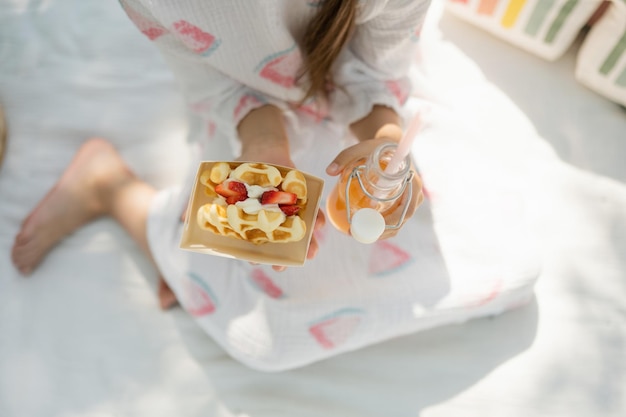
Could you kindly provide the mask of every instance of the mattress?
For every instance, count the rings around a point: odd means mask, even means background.
[[[423,35],[419,91],[464,118],[477,120],[492,141],[493,156],[515,153],[521,164],[532,167],[526,180],[536,183],[527,199],[530,227],[544,266],[531,302],[505,314],[442,327],[400,337],[288,372],[266,373],[252,370],[228,357],[182,309],[158,310],[155,270],[121,229],[108,218],[96,221],[62,241],[33,275],[23,279],[11,265],[9,252],[21,221],[54,183],[81,143],[91,135],[110,138],[138,175],[160,188],[182,181],[190,164],[188,137],[198,128],[187,116],[176,83],[157,51],[137,32],[116,2],[88,0],[11,1],[0,3],[0,99],[10,128],[7,153],[0,171],[0,417],[123,416],[237,417],[378,416],[518,416],[617,417],[626,414],[626,280],[626,111],[579,85],[574,78],[574,50],[555,62],[547,62],[501,42],[434,7]]]

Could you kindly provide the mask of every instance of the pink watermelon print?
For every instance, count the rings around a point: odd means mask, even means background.
[[[413,260],[408,253],[390,242],[382,240],[374,243],[374,246],[370,255],[369,270],[369,275],[380,276],[389,274],[409,265]]]
[[[467,305],[470,307],[479,307],[488,303],[493,300],[501,293],[502,289],[503,282],[501,279],[497,279],[489,282],[483,289],[481,294],[475,294],[477,295],[471,298],[475,299]],[[478,292],[481,289],[477,289]]]
[[[272,298],[277,299],[283,297],[283,292],[271,279],[262,269],[258,268],[254,268],[251,273],[250,277],[255,286],[261,290],[267,295]]]
[[[421,35],[422,28],[422,24],[420,24],[420,25],[416,27],[416,29],[412,32],[411,39],[412,42],[419,42]]]
[[[196,114],[201,115],[206,114],[210,112],[212,108],[212,103],[207,101],[200,101],[198,102],[190,103],[188,106],[191,111]]]
[[[257,66],[255,70],[261,77],[281,86],[289,88],[294,86],[296,81],[296,75],[302,63],[301,55],[299,50],[295,45],[288,49],[271,55],[266,58]]]
[[[185,308],[193,317],[198,317],[214,313],[217,307],[217,302],[215,297],[208,285],[199,277],[190,271],[188,274],[189,279],[185,281]]]
[[[337,311],[323,318],[312,324],[309,328],[309,332],[322,348],[327,349],[332,349],[346,342],[354,333],[362,320],[363,314],[363,310],[352,308],[346,308]]]
[[[241,97],[234,110],[234,116],[237,121],[240,116],[245,116],[249,112],[255,108],[259,107],[267,101],[263,97],[253,94],[246,94]]]
[[[215,136],[216,130],[216,125],[213,121],[209,121],[207,124],[207,133],[208,139],[212,140]]]
[[[131,8],[126,4],[122,1],[122,6],[131,20],[137,27],[141,32],[151,40],[154,40],[167,33],[166,29],[158,23],[144,16],[135,10]]]
[[[184,20],[180,20],[173,24],[173,28],[181,41],[188,47],[196,53],[206,56],[210,55],[220,44],[220,40],[215,38],[214,36],[202,30],[198,27]]]
[[[329,118],[329,110],[326,102],[321,100],[313,101],[308,103],[301,106],[297,107],[297,111],[298,111],[309,116],[316,122],[320,122]]]
[[[400,105],[404,105],[408,98],[409,92],[409,88],[408,83],[404,80],[390,80],[385,83],[387,90],[391,92],[397,100]]]

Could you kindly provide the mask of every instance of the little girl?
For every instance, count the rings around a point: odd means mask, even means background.
[[[436,152],[420,155],[416,144],[412,153],[429,188],[429,205],[415,212],[423,198],[421,181],[415,176],[408,219],[399,233],[387,233],[376,244],[364,245],[330,227],[320,214],[306,265],[300,268],[271,267],[179,250],[181,216],[190,193],[191,179],[180,187],[158,191],[135,176],[110,143],[103,139],[92,139],[84,143],[57,184],[25,220],[12,248],[12,260],[20,272],[28,275],[60,240],[84,224],[106,215],[118,221],[153,261],[164,279],[160,293],[161,305],[168,308],[176,299],[231,356],[256,369],[272,371],[293,368],[406,333],[503,311],[527,300],[538,272],[515,234],[498,234],[499,241],[487,244],[487,231],[471,222],[493,223],[493,219],[477,219],[455,196],[455,182],[480,186],[481,179],[468,172],[457,172],[437,161]],[[177,76],[191,111],[203,119],[205,136],[198,141],[198,160],[249,160],[291,166],[327,178],[326,193],[346,165],[369,154],[381,143],[399,141],[408,111],[406,103],[412,89],[408,71],[414,62],[419,35],[430,0],[147,0],[122,0],[122,7],[141,32],[159,47],[172,70]],[[518,222],[514,215],[506,223]]]

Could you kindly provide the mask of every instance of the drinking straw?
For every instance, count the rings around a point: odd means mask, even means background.
[[[410,151],[413,142],[421,126],[421,112],[417,112],[411,121],[406,132],[401,139],[394,154],[384,171],[385,174],[395,174]]]

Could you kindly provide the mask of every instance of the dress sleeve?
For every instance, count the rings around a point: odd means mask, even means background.
[[[399,114],[411,91],[411,85],[408,74],[412,62],[415,58],[420,32],[431,0],[386,0],[376,2],[375,10],[361,10],[362,16],[357,20],[354,33],[349,43],[339,56],[334,69],[334,80],[336,87],[331,96],[331,113],[333,118],[339,122],[350,124],[366,116],[376,104],[393,108]]]
[[[176,76],[191,111],[206,121],[209,131],[219,132],[221,137],[227,137],[235,155],[239,153],[241,145],[238,139],[237,127],[241,120],[252,110],[267,104],[272,104],[287,112],[288,108],[287,102],[269,96],[222,72],[212,64],[211,55],[220,48],[221,39],[186,20],[180,20],[168,9],[158,8],[146,0],[119,0],[131,20],[143,34],[159,48],[167,64]]]
[[[180,57],[173,58],[168,53],[164,56],[170,67],[177,76],[188,102],[188,106],[193,113],[204,119],[210,131],[219,132],[219,137],[227,137],[234,155],[239,155],[242,146],[238,138],[237,127],[242,119],[251,111],[264,105],[271,104],[281,109],[284,113],[288,112],[289,108],[286,102],[267,95],[220,72],[205,62],[199,62],[194,59],[190,62]]]

